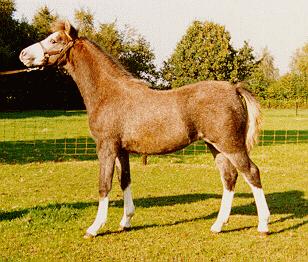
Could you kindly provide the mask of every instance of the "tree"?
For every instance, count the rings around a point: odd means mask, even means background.
[[[37,12],[34,16],[32,22],[33,27],[36,29],[38,35],[38,39],[42,39],[47,37],[50,33],[51,31],[50,27],[52,23],[56,21],[58,18],[58,16],[57,15],[53,15],[46,5],[45,5],[37,11]]]
[[[247,80],[250,90],[252,90],[255,94],[264,99],[268,98],[267,97],[267,90],[269,86],[277,80],[279,75],[278,70],[275,66],[274,64],[274,60],[273,56],[269,52],[268,48],[263,48],[261,58],[257,64],[257,65],[253,70],[250,76]]]
[[[308,96],[307,80],[302,76],[302,75],[291,72],[284,75],[276,81],[271,84],[268,88],[267,93],[268,91],[268,97],[274,99],[280,100],[289,99],[298,100],[302,100]]]
[[[233,62],[235,54],[235,50],[230,43],[230,35],[224,26],[210,22],[206,22],[194,21],[191,26],[187,29],[186,33],[179,42],[170,58],[165,62],[162,70],[162,74],[165,80],[173,87],[178,87],[186,84],[208,79],[211,80],[229,80],[233,69]]]
[[[296,51],[292,58],[291,66],[291,71],[295,73],[305,75],[307,76],[308,74],[308,43],[307,43],[301,48],[296,50]]]
[[[16,26],[16,22],[13,19],[13,13],[15,10],[15,5],[14,1],[10,0],[0,0],[0,25],[1,23],[0,32],[0,63],[1,67],[6,67],[10,64],[13,54],[14,51],[12,43],[14,40],[14,34]]]
[[[300,100],[306,100],[308,96],[308,42],[301,48],[297,49],[292,58],[290,66],[291,71],[279,79],[276,84],[270,86],[269,91],[271,97],[280,99],[283,98],[293,99]]]
[[[0,0],[0,25],[1,23],[0,32],[0,65],[2,70],[4,69],[13,68],[19,65],[20,67],[20,63],[18,58],[19,50],[33,42],[35,38],[35,32],[33,28],[25,21],[18,21],[13,18],[13,14],[15,10],[15,4],[13,0]]]
[[[142,35],[137,34],[135,30],[127,26],[124,30],[120,31],[117,26],[116,21],[112,23],[100,23],[97,31],[94,25],[94,15],[88,10],[82,9],[75,11],[75,19],[81,36],[85,36],[89,39],[97,43],[100,47],[117,60],[134,76],[145,80],[151,84],[154,85],[158,76],[154,63],[155,56],[148,43]]]
[[[79,33],[82,36],[84,36],[92,40],[94,40],[95,36],[94,20],[94,16],[88,8],[87,10],[82,8],[83,9],[77,10],[76,10],[74,15],[75,21],[77,25]]]
[[[149,83],[154,87],[157,81],[158,77],[158,73],[154,64],[155,55],[150,46],[149,42],[147,42],[145,38],[139,34],[137,34],[135,30],[127,26],[125,31],[121,32],[122,38],[122,46],[123,48],[120,53],[119,60],[127,69],[130,72],[137,78],[143,79]]]
[[[258,64],[253,53],[253,48],[249,45],[247,41],[244,41],[244,46],[237,51],[233,61],[233,69],[230,76],[230,81],[234,83],[239,81],[243,81],[247,79],[253,72],[257,66]]]
[[[296,51],[292,59],[291,68],[291,73],[295,74],[297,77],[297,79],[301,79],[298,81],[297,90],[297,96],[303,98],[307,100],[308,94],[308,44],[307,42],[304,46]]]
[[[117,28],[115,22],[107,24],[100,24],[98,32],[95,35],[95,41],[108,53],[113,57],[119,60],[124,48],[123,43],[123,37],[122,35]]]

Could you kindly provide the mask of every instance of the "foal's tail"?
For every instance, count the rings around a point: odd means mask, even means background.
[[[236,85],[236,89],[239,94],[244,98],[246,105],[246,106],[248,117],[246,125],[246,147],[248,152],[251,150],[254,145],[258,142],[258,138],[260,130],[261,120],[260,105],[256,99],[250,91],[246,90],[241,83]]]

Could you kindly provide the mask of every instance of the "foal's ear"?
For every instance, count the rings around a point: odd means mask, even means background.
[[[77,38],[78,38],[78,31],[72,26],[68,20],[66,20],[65,23],[65,31],[73,40]]]

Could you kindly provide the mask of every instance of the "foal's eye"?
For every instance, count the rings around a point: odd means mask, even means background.
[[[52,40],[51,38],[50,43],[55,44],[56,42],[53,38]]]

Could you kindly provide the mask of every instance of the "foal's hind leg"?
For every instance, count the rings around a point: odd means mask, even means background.
[[[214,157],[216,165],[220,172],[221,178],[223,185],[223,193],[220,210],[219,211],[218,216],[215,222],[211,227],[211,231],[217,233],[221,232],[223,225],[228,222],[231,210],[232,203],[234,195],[234,190],[238,174],[236,169],[226,157],[209,144],[208,145]]]
[[[130,176],[129,155],[126,151],[122,150],[116,160],[116,169],[118,174],[118,178],[123,192],[124,202],[124,213],[120,223],[120,226],[123,230],[131,227],[131,219],[134,214],[135,208],[133,202],[130,186],[131,181]]]
[[[245,150],[231,154],[228,154],[227,156],[235,167],[243,174],[244,178],[251,188],[253,193],[257,209],[259,220],[258,231],[262,233],[269,233],[268,227],[268,223],[270,214],[268,207],[262,187],[261,182],[259,170],[257,166],[251,160]]]

